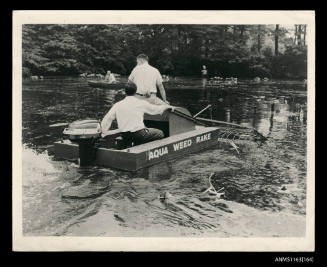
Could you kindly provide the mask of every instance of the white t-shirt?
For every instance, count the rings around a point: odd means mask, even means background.
[[[116,82],[116,78],[115,77],[111,72],[108,76],[108,73],[105,77],[105,80],[110,83],[112,83]]]
[[[147,63],[143,63],[142,65],[137,65],[132,71],[128,79],[136,84],[137,88],[137,93],[143,94],[150,93],[156,93],[157,89],[156,85],[162,83],[163,81],[162,77],[159,71],[155,68],[151,66]]]
[[[105,116],[101,124],[103,130],[108,130],[108,120],[114,121],[112,120],[116,119],[117,121],[119,130],[122,132],[134,132],[145,128],[144,121],[143,123],[144,117],[144,112],[151,115],[162,114],[165,109],[167,109],[167,105],[154,105],[142,99],[139,99],[133,96],[126,96],[123,100],[116,103]]]

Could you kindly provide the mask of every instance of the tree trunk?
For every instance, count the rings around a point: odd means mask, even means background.
[[[257,48],[259,55],[261,52],[261,25],[258,25],[257,41]]]
[[[279,24],[276,24],[275,33],[275,56],[278,56],[279,52],[279,46],[278,48],[279,44]]]
[[[295,29],[294,40],[293,44],[295,45],[297,40],[297,33],[298,35],[297,31],[298,27],[297,29],[297,25],[295,25]]]
[[[177,26],[177,37],[178,35],[177,40],[177,50],[178,52],[181,51],[181,30],[179,26]]]
[[[306,25],[302,26],[304,27],[303,32],[303,44],[305,47],[306,43],[306,30],[307,26]]]
[[[244,42],[244,36],[245,26],[243,25],[241,25],[240,32],[240,39],[243,44]]]
[[[228,26],[223,26],[223,36],[222,34],[223,38],[222,36],[223,42],[221,43],[225,44],[227,32],[228,30]]]
[[[302,35],[302,26],[300,25],[298,25],[298,32],[297,30],[298,35],[297,39],[299,47],[300,46],[302,46],[301,33]]]
[[[237,26],[235,25],[233,25],[233,40],[237,39],[236,38]]]
[[[205,59],[209,58],[208,57],[209,45],[209,41],[207,38],[205,41]]]

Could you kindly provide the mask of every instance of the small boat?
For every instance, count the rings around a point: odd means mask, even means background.
[[[96,80],[90,80],[89,82],[88,80],[88,85],[95,88],[101,88],[115,90],[119,90],[124,89],[124,84],[118,83],[109,83],[104,81]]]
[[[236,124],[192,117],[189,111],[183,108],[177,108],[173,111],[166,111],[161,115],[149,115],[145,114],[144,122],[147,127],[157,128],[162,130],[165,136],[163,139],[139,145],[126,147],[122,139],[118,130],[112,134],[104,138],[100,138],[101,134],[100,122],[96,120],[87,120],[72,122],[64,131],[64,135],[69,137],[65,140],[57,141],[54,145],[55,157],[60,159],[73,160],[79,159],[81,165],[93,164],[128,171],[133,171],[165,161],[184,156],[184,155],[212,147],[221,142],[228,143],[237,139],[241,140],[244,133],[236,135],[235,127],[244,130],[244,127]],[[245,128],[249,132],[254,132],[254,128]],[[264,138],[258,132],[259,138]],[[232,126],[232,130],[225,130]],[[217,126],[212,126],[213,122]]]

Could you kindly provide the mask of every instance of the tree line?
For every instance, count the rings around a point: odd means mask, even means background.
[[[262,77],[286,79],[305,79],[307,71],[307,60],[306,25],[295,25],[291,28],[287,28],[280,25],[192,25],[181,24],[175,25],[170,24],[160,25],[124,25],[114,24],[106,25],[54,24],[50,25],[40,24],[27,24],[23,26],[22,39],[23,63],[23,73],[25,77],[33,75],[75,75],[86,72],[91,73],[104,73],[108,70],[125,75],[129,74],[135,65],[135,57],[142,52],[149,56],[151,64],[159,69],[161,73],[176,76],[199,76],[203,64],[207,66],[209,76],[252,78],[257,76]]]

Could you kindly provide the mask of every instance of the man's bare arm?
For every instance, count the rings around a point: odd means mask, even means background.
[[[101,128],[103,132],[108,131],[110,128],[113,121],[113,120],[110,116],[108,112],[107,114],[103,119],[101,123]]]
[[[162,98],[164,102],[168,103],[166,96],[166,93],[164,87],[162,83],[157,84],[158,87]]]
[[[110,128],[113,121],[114,120],[116,119],[116,106],[114,105],[104,117],[101,122],[101,126],[102,132],[108,131]]]
[[[134,68],[128,78],[127,84],[134,84],[134,69],[136,68]]]
[[[112,124],[113,120],[113,118],[107,114],[104,118],[101,123],[102,134],[102,137],[104,137],[108,135],[112,135],[117,133],[121,131],[118,129],[113,130],[109,130]]]

